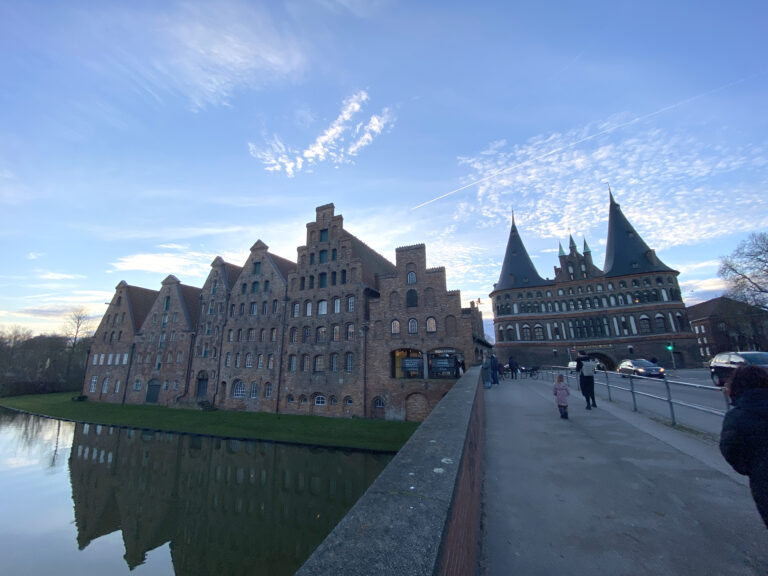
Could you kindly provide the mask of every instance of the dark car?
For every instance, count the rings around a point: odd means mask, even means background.
[[[617,370],[622,376],[631,375],[649,377],[663,378],[665,373],[665,369],[645,359],[626,359],[621,362]]]
[[[715,385],[719,386],[723,386],[735,369],[742,365],[758,365],[768,370],[768,352],[752,351],[750,352],[722,352],[717,354],[710,362],[710,375]]]

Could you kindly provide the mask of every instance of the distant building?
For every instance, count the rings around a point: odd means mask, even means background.
[[[560,245],[558,267],[554,267],[554,279],[543,279],[535,269],[513,220],[500,277],[490,294],[493,304],[496,353],[504,363],[512,356],[522,365],[563,365],[583,352],[599,360],[611,370],[624,358],[656,358],[660,364],[671,366],[673,353],[677,367],[699,363],[699,356],[695,338],[688,322],[677,279],[679,273],[665,265],[645,243],[626,218],[610,193],[609,220],[605,262],[602,270],[593,263],[591,251],[585,239],[581,254],[571,236],[567,254]],[[674,352],[666,350],[671,342]]]
[[[316,208],[316,220],[307,224],[306,245],[298,247],[297,263],[273,254],[262,240],[256,242],[242,267],[215,258],[203,288],[184,285],[174,276],[167,276],[158,292],[120,283],[97,331],[90,355],[83,393],[93,400],[119,403],[214,406],[223,409],[413,420],[422,420],[456,381],[459,366],[477,363],[488,346],[482,331],[482,316],[477,306],[462,309],[459,291],[447,291],[445,268],[426,268],[426,247],[422,244],[397,249],[395,265],[344,229],[342,215],[335,215],[333,203]]]
[[[700,356],[707,361],[719,352],[728,351],[768,350],[768,310],[722,296],[688,307],[687,313],[697,340]]]

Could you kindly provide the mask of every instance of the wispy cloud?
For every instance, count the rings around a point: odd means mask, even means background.
[[[156,253],[142,253],[124,256],[111,263],[112,268],[109,272],[137,271],[164,274],[183,275],[188,278],[206,278],[210,270],[210,264],[216,255],[211,253],[189,252],[160,252]]]
[[[31,260],[35,260],[41,258],[45,254],[41,252],[29,252],[26,257],[27,259]]]
[[[85,278],[85,276],[77,274],[60,273],[52,272],[40,272],[38,275],[39,278],[45,280],[63,280],[80,279]]]
[[[766,147],[759,145],[731,148],[710,145],[690,135],[672,133],[655,127],[622,138],[615,134],[584,142],[586,135],[607,130],[604,124],[564,133],[538,136],[523,144],[509,147],[505,141],[494,142],[475,155],[460,157],[459,163],[471,169],[466,182],[477,182],[476,201],[461,203],[463,218],[482,216],[486,225],[497,225],[506,221],[514,208],[517,222],[531,234],[547,238],[564,238],[569,233],[587,237],[599,227],[599,237],[603,235],[608,214],[606,198],[608,182],[628,219],[655,249],[696,243],[738,230],[765,228],[768,224],[768,196],[755,193],[768,185]],[[720,183],[726,175],[730,180],[727,191],[721,188]],[[571,147],[572,142],[583,142],[579,147]]]
[[[302,150],[295,149],[285,144],[277,134],[265,139],[263,146],[248,142],[249,153],[264,164],[265,170],[277,172],[284,171],[289,178],[305,168],[322,162],[329,161],[337,165],[350,162],[352,157],[356,156],[387,128],[393,125],[395,120],[392,111],[386,107],[378,114],[373,114],[366,121],[353,124],[353,120],[362,110],[369,97],[367,91],[359,91],[344,101],[340,113],[327,128],[320,133],[311,144]]]
[[[214,2],[170,2],[142,10],[133,6],[116,9],[112,7],[89,11],[81,15],[84,21],[79,30],[84,37],[93,34],[100,51],[89,55],[89,64],[130,82],[137,92],[160,102],[169,94],[186,97],[192,110],[229,104],[232,97],[239,91],[257,89],[294,80],[300,77],[307,65],[306,50],[301,36],[292,30],[289,24],[278,24],[272,16],[274,9],[264,3],[233,0]],[[136,36],[136,30],[143,30],[142,36]]]

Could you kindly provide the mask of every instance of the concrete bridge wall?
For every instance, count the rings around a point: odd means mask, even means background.
[[[316,550],[298,572],[298,576],[335,575],[470,575],[477,573],[482,480],[483,432],[483,388],[479,384],[480,367],[472,367],[462,376],[356,504]]]

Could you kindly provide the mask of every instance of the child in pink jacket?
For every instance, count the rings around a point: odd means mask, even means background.
[[[560,417],[564,419],[568,419],[568,397],[570,393],[567,385],[562,374],[558,374],[555,379],[555,382],[553,390],[553,394],[556,398],[556,403],[560,413]]]

